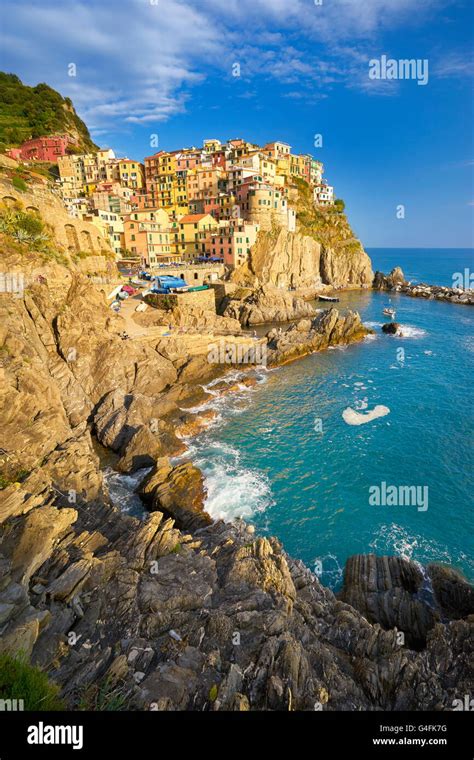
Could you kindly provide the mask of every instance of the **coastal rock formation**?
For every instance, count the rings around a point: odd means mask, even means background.
[[[180,529],[190,530],[205,526],[211,523],[211,519],[204,509],[204,505],[206,493],[202,473],[189,462],[171,467],[168,459],[160,459],[141,485],[139,491],[150,511],[160,510],[173,519]]]
[[[231,281],[245,287],[259,288],[263,283],[287,290],[292,289],[304,292],[314,293],[322,291],[329,286],[333,288],[350,287],[356,288],[370,287],[373,277],[370,259],[358,241],[351,240],[339,243],[321,243],[313,236],[299,232],[293,233],[281,228],[276,228],[272,231],[260,232],[256,243],[252,248],[247,261],[232,273]]]
[[[237,300],[232,296],[226,298],[224,304],[224,316],[239,320],[240,324],[244,327],[267,322],[283,322],[314,315],[315,311],[313,307],[302,299],[293,294],[270,285],[262,285],[241,300]]]
[[[390,322],[382,325],[382,331],[386,334],[392,335],[396,335],[400,329],[400,324],[396,322]]]
[[[474,614],[474,588],[466,582],[462,575],[453,568],[438,564],[431,564],[427,566],[427,572],[431,581],[435,600],[442,616],[451,619],[455,619],[464,618]]]
[[[358,314],[350,311],[345,315],[341,315],[337,309],[332,308],[323,311],[313,319],[303,319],[283,331],[274,328],[267,334],[268,344],[268,364],[273,365],[280,364],[316,351],[320,351],[331,345],[346,344],[360,340],[371,332],[362,324]]]
[[[394,291],[409,296],[433,300],[446,301],[452,303],[467,305],[474,305],[474,291],[470,289],[432,285],[421,283],[413,284],[406,281],[403,273],[400,267],[395,267],[388,276],[380,272],[376,272],[374,278],[373,287],[378,290],[383,290]]]
[[[438,613],[422,599],[416,597],[421,589],[424,577],[421,567],[411,561],[397,557],[378,557],[374,555],[355,555],[347,561],[344,572],[344,585],[339,598],[361,612],[370,623],[380,623],[386,630],[396,628],[406,635],[409,646],[419,649],[425,647],[427,634],[440,618]]]
[[[313,289],[322,287],[323,283],[320,274],[320,268],[321,246],[312,237],[290,232],[282,228],[276,228],[272,230],[260,232],[257,241],[253,247],[246,263],[235,271],[231,276],[231,281],[243,286],[256,287],[263,285],[269,285],[286,290],[293,289]]]
[[[387,275],[386,275],[379,271],[375,271],[373,282],[373,288],[377,290],[393,290],[398,287],[404,286],[408,284],[406,280],[403,272],[400,267],[396,267]]]
[[[389,566],[383,603],[371,599],[370,607],[388,626],[397,624],[401,614],[391,600],[403,602],[403,623],[419,626],[408,630],[402,645],[394,628],[387,630],[344,601],[338,600],[303,563],[288,558],[277,539],[255,536],[252,525],[211,522],[204,509],[205,482],[193,464],[169,462],[178,439],[171,420],[179,420],[184,406],[206,399],[206,390],[189,386],[193,368],[173,361],[144,341],[120,341],[121,319],[110,312],[92,284],[70,271],[52,292],[47,283],[31,285],[22,299],[6,293],[0,296],[1,413],[4,433],[1,443],[2,502],[0,508],[0,649],[14,655],[24,653],[59,685],[69,708],[97,707],[93,697],[99,692],[105,709],[118,697],[123,709],[194,710],[451,710],[454,699],[470,690],[469,662],[473,646],[471,607],[472,592],[460,579],[440,571],[432,574],[433,587],[443,613],[421,628],[419,575],[413,570]],[[275,360],[336,342],[346,342],[366,334],[358,316],[331,310],[289,329],[287,338],[274,334],[271,340]],[[93,433],[128,472],[138,462],[155,462],[140,490],[145,508],[142,520],[112,505]],[[356,573],[349,573],[355,604],[364,604],[365,595],[355,590]]]
[[[17,515],[4,526],[0,546],[5,568],[0,596],[3,648],[12,653],[23,649],[59,683],[70,708],[87,702],[90,692],[118,690],[127,709],[190,710],[292,710],[449,709],[459,693],[468,693],[469,659],[472,654],[472,623],[462,620],[433,624],[421,652],[401,643],[396,629],[385,630],[349,605],[336,599],[302,563],[289,558],[274,538],[256,538],[243,521],[231,526],[219,522],[182,532],[158,510],[142,522],[103,504],[63,510],[53,517],[43,506],[31,512],[53,531],[39,551],[19,552],[17,538],[24,535],[23,546],[30,546],[28,536],[36,533],[29,517]],[[408,596],[415,587],[417,575],[408,571],[402,579]],[[393,603],[387,595],[383,608],[390,616]],[[170,466],[161,462],[160,482]],[[163,486],[152,483],[151,495]],[[55,534],[61,537],[60,543],[52,541]]]
[[[347,245],[329,246],[322,246],[320,272],[323,283],[330,285],[334,288],[351,288],[370,287],[373,275],[370,258],[358,241],[350,241]]]
[[[339,598],[361,612],[370,623],[379,623],[386,631],[395,628],[404,633],[408,646],[415,649],[423,649],[426,645],[428,634],[440,620],[458,620],[474,614],[474,589],[455,569],[432,563],[425,569],[415,562],[397,557],[371,555],[354,555],[347,561],[344,572],[344,583]]]

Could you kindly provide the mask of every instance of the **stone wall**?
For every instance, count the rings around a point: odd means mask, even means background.
[[[150,270],[153,275],[170,275],[184,279],[189,286],[198,286],[212,282],[223,276],[225,270],[223,264],[204,265],[168,267],[156,268]]]
[[[100,255],[112,255],[109,241],[103,237],[95,225],[69,216],[60,198],[55,196],[54,192],[46,187],[30,187],[27,193],[16,190],[9,182],[0,181],[0,202],[10,205],[20,202],[25,210],[39,213],[45,223],[51,227],[55,238],[56,242],[70,254],[78,253],[80,251]]]
[[[150,294],[146,295],[144,300],[149,304],[158,308],[167,310],[177,307],[184,308],[197,307],[209,311],[216,312],[215,297],[213,289],[209,289],[201,291],[188,292],[177,294]]]

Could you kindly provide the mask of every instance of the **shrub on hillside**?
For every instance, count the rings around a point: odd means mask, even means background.
[[[12,180],[12,183],[15,188],[16,189],[22,192],[26,192],[27,190],[27,185],[25,181],[20,177],[18,176],[14,176]]]
[[[14,699],[23,701],[24,711],[58,711],[66,709],[64,703],[60,698],[58,686],[50,682],[46,674],[38,668],[29,665],[25,658],[19,657],[15,658],[5,653],[0,655],[0,700],[9,700]]]

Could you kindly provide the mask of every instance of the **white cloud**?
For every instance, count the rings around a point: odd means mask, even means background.
[[[333,85],[340,84],[379,94],[394,93],[393,88],[375,88],[365,75],[368,55],[365,49],[384,28],[420,24],[424,13],[439,7],[440,0],[325,0],[317,7],[312,0],[204,0],[191,5],[191,0],[159,0],[155,6],[148,0],[62,0],[31,0],[27,3],[3,0],[2,68],[15,72],[34,85],[40,78],[72,98],[80,114],[94,130],[138,123],[148,124],[159,123],[185,110],[193,87],[203,82],[210,71],[230,78],[232,62],[239,61],[248,92],[253,91],[256,79],[273,79],[288,87],[288,97],[294,97],[297,89],[304,89],[311,98],[321,98]],[[69,77],[66,70],[69,63],[77,64],[77,77]],[[462,62],[450,62],[452,72],[459,74]]]

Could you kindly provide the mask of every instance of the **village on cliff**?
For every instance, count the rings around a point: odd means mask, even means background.
[[[94,224],[109,243],[117,259],[153,268],[160,264],[213,260],[233,269],[244,264],[260,230],[269,230],[274,223],[290,232],[296,231],[296,213],[289,203],[290,188],[297,178],[309,184],[315,206],[330,206],[334,204],[334,189],[322,178],[324,165],[308,154],[296,155],[291,152],[291,146],[283,142],[271,142],[262,147],[242,139],[230,139],[225,144],[216,139],[204,140],[202,148],[186,148],[169,152],[161,150],[139,162],[117,157],[111,148],[80,154],[70,136],[65,134],[31,139],[7,152],[10,157],[21,162],[57,162],[59,171],[57,190],[71,217]],[[78,250],[81,245],[71,226],[69,250]]]

